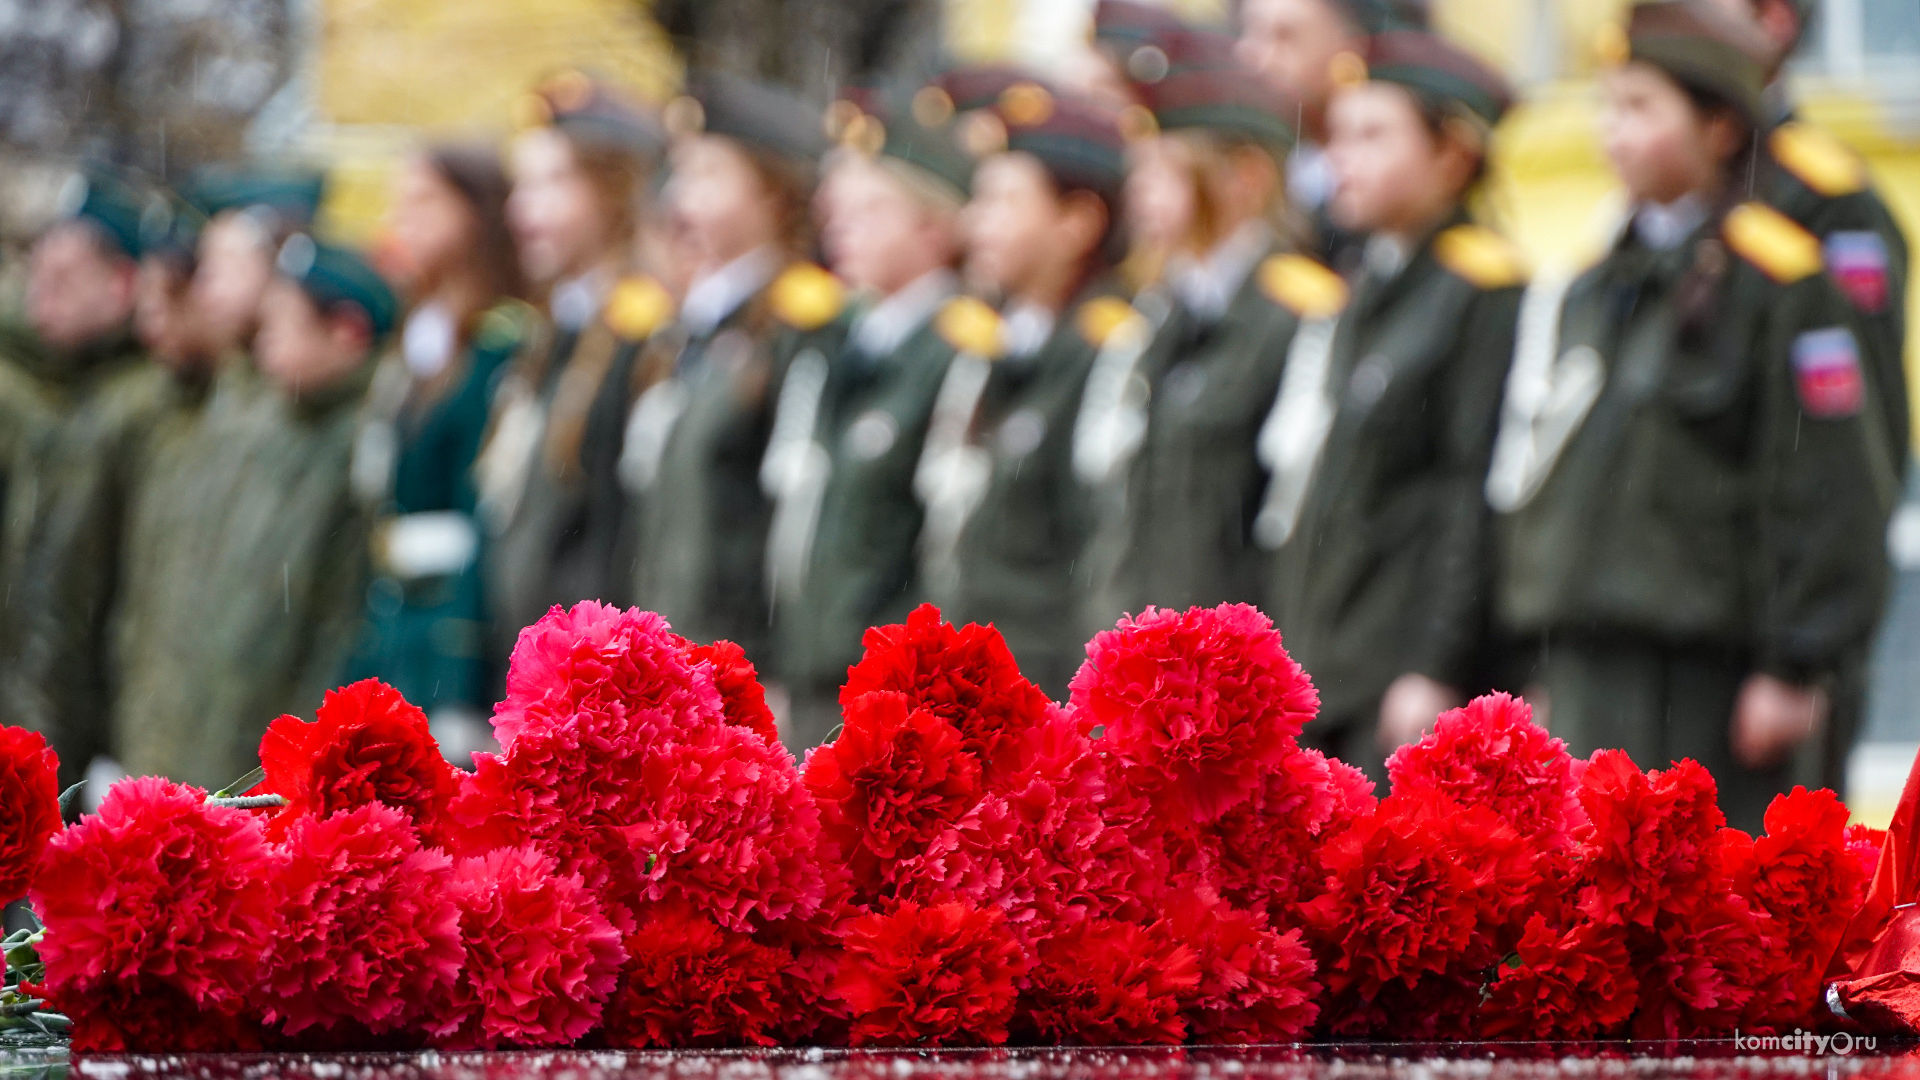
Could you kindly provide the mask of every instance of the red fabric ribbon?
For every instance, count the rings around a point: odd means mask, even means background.
[[[1837,1017],[1877,1033],[1920,1034],[1920,902],[1920,819],[1920,761],[1917,757],[1903,790],[1864,901],[1847,926],[1828,968],[1828,1004]]]

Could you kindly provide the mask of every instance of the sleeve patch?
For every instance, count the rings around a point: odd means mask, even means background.
[[[1510,241],[1492,230],[1476,225],[1460,225],[1445,231],[1435,238],[1433,246],[1434,256],[1445,268],[1479,289],[1488,290],[1510,287],[1522,283],[1526,277],[1523,259]]]
[[[1825,259],[1835,283],[1856,309],[1869,314],[1885,312],[1889,300],[1888,251],[1884,238],[1872,231],[1841,231],[1829,234],[1824,245]]]
[[[1761,203],[1747,202],[1731,210],[1724,221],[1723,233],[1730,248],[1780,285],[1791,284],[1818,272],[1824,263],[1820,242],[1813,234],[1781,213]]]
[[[1852,332],[1842,326],[1800,333],[1792,345],[1792,361],[1797,391],[1802,407],[1808,415],[1821,419],[1836,419],[1857,415],[1863,409],[1865,389],[1858,347]]]
[[[1768,148],[1781,166],[1815,193],[1827,197],[1838,197],[1858,192],[1867,185],[1864,165],[1856,154],[1825,131],[1800,123],[1788,123],[1779,127],[1768,139]]]
[[[838,316],[845,305],[845,291],[838,279],[821,267],[805,262],[796,264],[780,275],[771,286],[771,300],[774,312],[780,319],[796,329],[807,331],[819,328]]]
[[[1325,318],[1336,314],[1346,305],[1348,294],[1347,283],[1331,270],[1306,256],[1285,254],[1272,256],[1263,262],[1259,269],[1261,288],[1270,299],[1305,319]]]

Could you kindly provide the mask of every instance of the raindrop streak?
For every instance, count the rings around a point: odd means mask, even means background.
[[[290,613],[290,570],[288,562],[283,562],[283,613]]]

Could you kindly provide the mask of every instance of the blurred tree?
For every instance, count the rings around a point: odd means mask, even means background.
[[[652,0],[642,0],[694,68],[718,68],[803,88],[811,96],[824,99],[843,85],[917,80],[938,69],[941,0]]]
[[[287,80],[296,63],[288,0],[0,0],[0,141],[29,154],[111,160],[164,174],[240,151],[247,123]]]

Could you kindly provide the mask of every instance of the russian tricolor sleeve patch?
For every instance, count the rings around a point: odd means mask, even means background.
[[[1809,416],[1822,419],[1838,419],[1858,414],[1863,409],[1865,390],[1859,350],[1853,333],[1843,326],[1803,332],[1795,340],[1792,347],[1792,361],[1797,391],[1802,407]]]

